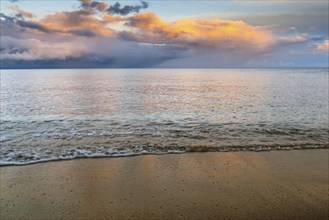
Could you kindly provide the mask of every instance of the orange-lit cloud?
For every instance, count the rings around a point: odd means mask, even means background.
[[[104,14],[102,17],[103,21],[106,23],[110,23],[122,21],[126,21],[127,19],[127,18],[119,16],[115,16],[111,14]]]
[[[329,40],[326,40],[321,43],[317,44],[316,49],[320,52],[327,52],[328,54],[329,50]]]
[[[71,33],[72,31],[85,30],[89,30],[94,32],[99,35],[104,36],[113,36],[113,31],[105,26],[108,23],[84,11],[80,11],[64,12],[60,12],[51,14],[40,20],[41,23],[48,29]]]
[[[125,40],[156,44],[176,44],[184,47],[207,48],[222,50],[258,52],[265,52],[271,49],[278,41],[269,28],[256,27],[241,21],[213,19],[182,19],[175,22],[167,22],[163,20],[154,13],[142,13],[131,16],[119,16],[108,13],[106,10],[112,7],[105,3],[88,0],[80,0],[81,6],[78,10],[53,13],[48,15],[41,19],[24,21],[23,23],[29,22],[25,27],[31,27],[39,31],[55,33],[63,35],[71,35],[88,37],[97,36],[95,35],[111,37],[116,36],[124,38]],[[125,22],[125,26],[130,28],[118,28],[118,22]],[[287,43],[301,39],[286,39]],[[12,10],[23,11],[17,7],[13,7]],[[119,31],[114,30],[119,29]]]
[[[23,10],[16,5],[10,5],[6,7],[8,8],[8,9],[12,11],[17,13],[26,18],[32,18],[34,17],[33,13]]]
[[[238,50],[239,49],[264,50],[273,45],[274,39],[270,31],[262,28],[252,26],[242,21],[220,20],[200,20],[184,19],[169,23],[164,21],[153,13],[145,13],[141,14],[137,14],[129,19],[127,25],[137,28],[137,32],[141,33],[145,35],[144,40],[156,43],[175,43],[185,45],[190,45],[213,48]]]
[[[80,0],[80,4],[75,10],[50,13],[41,18],[23,10],[14,5],[9,7],[11,11],[10,15],[0,14],[1,36],[1,53],[2,59],[11,60],[58,60],[62,61],[75,59],[99,63],[110,64],[115,67],[130,66],[191,67],[205,67],[236,66],[255,62],[260,63],[258,58],[262,58],[265,63],[269,57],[280,56],[290,49],[298,48],[299,52],[304,50],[311,41],[317,51],[323,51],[317,54],[322,56],[324,51],[328,51],[328,40],[322,42],[321,38],[316,38],[304,32],[298,32],[296,28],[290,27],[288,32],[280,31],[280,24],[268,24],[264,26],[258,26],[250,24],[242,19],[238,20],[197,18],[193,19],[189,18],[169,22],[164,20],[154,13],[140,13],[129,15],[149,6],[146,2],[130,6],[110,5],[102,1],[92,0]]]

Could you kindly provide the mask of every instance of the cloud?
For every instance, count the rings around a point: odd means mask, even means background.
[[[8,16],[2,13],[0,13],[0,21],[3,21],[1,22],[2,24],[4,20],[4,22],[14,22],[15,20],[15,18],[10,16]]]
[[[95,10],[101,11],[105,11],[109,9],[109,5],[107,3],[103,2],[94,1],[90,0],[80,0],[81,4],[81,7],[86,10],[97,9]]]
[[[81,2],[81,6],[84,7],[88,7],[90,5],[92,1],[90,0],[78,0]]]
[[[26,19],[23,17],[16,14],[15,16],[8,16],[2,13],[0,13],[1,20],[7,23],[11,23],[12,26],[16,25],[24,29],[28,28],[29,29],[35,30],[46,33],[61,34],[81,36],[90,37],[98,35],[103,36],[112,36],[114,31],[106,26],[109,23],[119,21],[123,19],[109,14],[104,14],[102,19],[99,19],[99,17],[95,16],[88,11],[82,10],[76,10],[74,11],[68,11],[52,13],[47,15],[41,19],[37,20],[30,19]]]
[[[122,21],[126,21],[127,19],[127,18],[119,16],[117,16],[110,14],[106,14],[102,15],[103,22],[107,23],[105,24],[118,22]]]
[[[299,59],[289,59],[297,54],[296,50],[301,54],[308,50],[314,53],[308,45],[312,48],[316,47],[318,51],[324,51],[322,47],[329,48],[322,37],[303,33],[295,26],[289,27],[286,31],[282,31],[282,24],[266,22],[266,25],[257,25],[242,20],[224,19],[190,18],[173,21],[165,21],[154,13],[145,13],[129,14],[148,7],[147,3],[142,1],[140,5],[122,6],[118,3],[110,5],[103,1],[79,0],[81,6],[71,11],[64,11],[46,14],[41,19],[15,6],[10,9],[17,14],[6,15],[0,13],[1,43],[1,65],[6,68],[19,67],[77,67],[212,67],[232,67],[253,65],[257,67],[260,63],[273,64],[274,59],[277,66],[282,61],[298,63]],[[323,53],[317,53],[317,57],[323,56]],[[283,54],[287,60],[282,60]],[[321,40],[321,44],[315,43]]]
[[[6,22],[9,23],[15,24],[21,27],[22,28],[27,28],[36,30],[47,33],[50,33],[50,31],[48,28],[41,24],[37,22],[31,21],[27,21],[20,16],[21,15],[17,15],[14,17],[5,15],[2,13],[0,13],[0,16],[1,20]]]
[[[80,36],[88,36],[88,37],[97,35],[102,36],[113,36],[114,32],[108,24],[126,20],[126,18],[119,16],[115,16],[107,12],[112,8],[105,2],[103,2],[88,0],[79,0],[81,4],[80,10],[58,12],[49,14],[39,21],[48,29],[55,30],[61,30],[62,33],[76,33]],[[131,5],[123,8],[133,8]],[[85,30],[83,35],[81,30]],[[86,32],[88,29],[88,33]]]
[[[35,61],[46,63],[48,65],[55,65],[59,64],[63,66],[67,62],[73,65],[86,64],[96,67],[148,67],[157,65],[167,60],[180,57],[184,48],[168,45],[157,46],[142,44],[134,42],[127,42],[119,39],[106,37],[95,37],[96,41],[91,41],[85,38],[83,38],[62,42],[60,42],[60,38],[56,41],[43,41],[36,39],[21,39],[5,36],[0,38],[1,45],[0,52],[1,61],[2,68],[10,68],[15,67],[15,61],[27,66],[34,66]]]
[[[300,32],[306,33],[323,34],[328,34],[329,28],[328,29],[329,24],[328,20],[328,6],[324,6],[324,8],[327,8],[327,10],[324,11],[317,8],[317,10],[311,11],[311,9],[303,12],[270,12],[266,13],[244,14],[235,13],[237,14],[226,15],[227,19],[238,20],[242,20],[250,24],[260,26],[265,26],[269,24],[274,24],[278,26],[283,31],[289,31],[293,27]]]
[[[70,30],[69,33],[71,33],[77,36],[89,37],[93,37],[96,36],[96,32],[95,34],[92,30],[86,29],[78,29],[74,30]]]
[[[322,52],[324,52],[328,53],[329,51],[329,40],[325,40],[322,42],[317,44],[316,47],[317,51]]]
[[[141,5],[133,5],[135,6],[126,5],[121,7],[121,4],[119,3],[118,2],[111,6],[110,7],[107,11],[111,14],[127,15],[127,14],[135,12],[138,13],[140,10],[148,8],[149,4],[146,2],[145,1],[141,1]]]
[[[48,28],[43,25],[33,22],[26,21],[22,20],[16,20],[16,24],[17,24],[22,27],[25,28],[35,29],[36,30],[47,33],[50,33],[50,30]]]
[[[25,11],[26,10],[23,10],[16,5],[8,5],[7,7],[8,9],[17,13],[16,16],[19,16],[23,18],[32,18],[34,17],[33,13]]]
[[[136,33],[131,33],[131,39],[134,39],[138,41],[145,41],[155,43],[167,43],[178,44],[184,46],[204,47],[216,49],[236,50],[263,51],[267,49],[274,44],[274,38],[268,30],[252,26],[242,21],[221,20],[217,19],[212,20],[200,19],[196,20],[192,19],[184,19],[173,22],[165,22],[153,13],[145,13],[132,16],[125,25],[136,28],[137,29]],[[127,38],[127,33],[125,33]]]
[[[6,21],[13,23],[25,29],[26,28],[37,30],[45,33],[62,34],[79,36],[83,37],[106,36],[113,36],[115,33],[107,24],[122,21],[128,19],[123,17],[110,14],[105,10],[110,9],[110,6],[103,2],[87,0],[80,0],[82,6],[78,10],[58,12],[49,14],[38,20],[33,20],[34,14],[24,11],[15,5],[9,6],[9,10],[19,13],[14,16],[8,16],[1,13],[1,18]],[[138,11],[142,8],[145,8],[149,5],[145,2],[142,2],[142,5],[136,6],[125,6],[121,8],[116,4],[112,8],[113,13],[125,14]],[[24,19],[29,18],[31,19]]]
[[[1,60],[7,60],[5,59],[14,60],[29,60],[27,61],[40,60],[55,59],[64,60],[68,58],[77,57],[81,56],[86,50],[85,46],[80,44],[76,42],[61,42],[59,43],[45,42],[35,39],[18,39],[6,36],[0,37],[1,47]]]
[[[81,4],[81,8],[91,13],[100,12],[106,12],[110,14],[127,15],[130,13],[138,13],[140,10],[148,8],[149,4],[147,2],[143,1],[140,2],[140,5],[125,5],[121,6],[121,4],[117,2],[112,5],[110,5],[105,2],[96,1],[88,0],[79,0]]]
[[[79,11],[59,12],[48,15],[39,21],[43,24],[43,25],[49,29],[54,30],[61,30],[62,33],[76,33],[76,30],[81,30],[81,29],[85,30],[89,29],[91,33],[92,32],[98,35],[105,36],[113,36],[113,30],[106,26],[110,21],[108,20],[103,20],[98,17],[94,16],[83,10],[77,10]],[[113,22],[121,19],[113,19],[112,22]]]
[[[18,14],[11,16],[5,15],[1,13],[1,18],[7,22],[11,22],[19,26],[24,29],[27,28],[37,30],[45,33],[62,34],[79,36],[86,37],[92,37],[97,35],[102,36],[113,36],[113,30],[106,26],[108,23],[115,22],[122,20],[122,18],[109,14],[105,11],[110,7],[105,2],[101,2],[88,0],[80,0],[81,4],[81,8],[77,10],[71,11],[67,11],[52,13],[47,15],[41,19],[37,20],[32,20],[35,16],[31,13],[25,11],[21,9],[16,5],[11,5],[7,7]]]
[[[312,39],[307,38],[309,37],[305,35],[295,35],[293,36],[289,36],[285,37],[281,38],[283,37],[277,39],[276,46],[283,46],[297,44],[303,43],[308,41]]]

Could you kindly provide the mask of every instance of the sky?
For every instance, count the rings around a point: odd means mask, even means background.
[[[257,0],[253,1],[243,0],[162,0],[140,1],[76,0],[1,0],[0,26],[1,30],[0,43],[1,68],[211,68],[234,67],[328,67],[329,34],[328,1],[316,0],[310,1],[288,0]]]

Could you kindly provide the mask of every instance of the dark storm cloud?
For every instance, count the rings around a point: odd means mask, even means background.
[[[78,30],[72,30],[68,32],[70,33],[77,36],[88,37],[93,37],[97,35],[98,34],[96,34],[92,31],[88,29],[82,29]]]
[[[138,13],[140,10],[148,8],[149,4],[147,2],[143,1],[140,2],[140,5],[121,5],[121,4],[117,2],[110,6],[110,5],[104,2],[88,0],[79,0],[81,3],[81,7],[82,9],[91,13],[96,13],[97,11],[101,12],[105,12],[106,11],[111,14],[126,15],[130,13]]]
[[[89,6],[91,2],[90,0],[80,0],[81,4],[81,7],[85,8],[89,7]]]
[[[7,22],[11,23],[16,24],[22,28],[28,28],[38,30],[45,33],[50,33],[50,30],[42,25],[34,22],[29,21],[25,21],[22,15],[20,14],[16,14],[13,18],[12,16],[8,16],[2,13],[0,13],[0,18],[6,22]]]
[[[121,6],[120,2],[119,4],[118,2],[111,6],[110,7],[107,11],[111,14],[127,15],[127,14],[136,12],[137,14],[140,10],[148,8],[149,4],[147,2],[141,1],[141,5],[137,5],[133,6],[126,5],[122,7]]]
[[[50,29],[43,25],[35,22],[25,20],[23,15],[19,14],[17,14],[14,16],[8,16],[2,13],[0,13],[0,17],[2,21],[6,22],[7,26],[10,25],[8,26],[16,25],[21,32],[23,32],[27,29],[37,30],[38,31],[49,34],[58,33],[65,33],[77,36],[84,37],[93,37],[98,35],[93,31],[87,28],[76,29],[68,30]],[[2,31],[5,27],[3,22],[1,26]],[[85,12],[78,11],[77,14],[82,14]],[[74,21],[74,18],[70,20]],[[13,27],[10,28],[13,29]]]
[[[10,22],[14,22],[15,20],[15,18],[10,16],[8,16],[2,13],[0,13],[0,15],[1,21]]]
[[[158,65],[165,61],[180,58],[186,49],[170,45],[162,45],[156,46],[149,44],[143,44],[121,40],[115,38],[101,37],[95,37],[96,40],[92,41],[86,38],[77,38],[76,40],[68,42],[50,42],[46,40],[28,39],[18,39],[13,37],[3,36],[0,37],[1,45],[1,68],[54,68],[63,67],[82,68],[86,67],[93,68],[117,68],[121,67],[125,68],[136,67],[150,67]]]
[[[20,27],[24,28],[28,28],[33,29],[46,33],[50,33],[51,31],[47,28],[40,24],[34,23],[35,22],[30,22],[22,20],[16,20],[16,25],[17,23]]]
[[[24,18],[25,17],[21,14],[19,13],[15,15],[16,18],[21,19],[23,20]]]
[[[107,3],[103,2],[87,0],[80,0],[81,4],[81,6],[84,10],[91,11],[93,10],[91,9],[95,9],[99,11],[106,11],[109,7],[109,5]]]

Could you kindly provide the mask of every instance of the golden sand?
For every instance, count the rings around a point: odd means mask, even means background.
[[[318,150],[284,151],[253,153],[249,152],[221,153],[194,153],[171,155],[153,155],[118,158],[81,159],[66,161],[49,162],[24,166],[1,167],[1,219],[124,219],[328,219],[328,159],[329,149]]]

